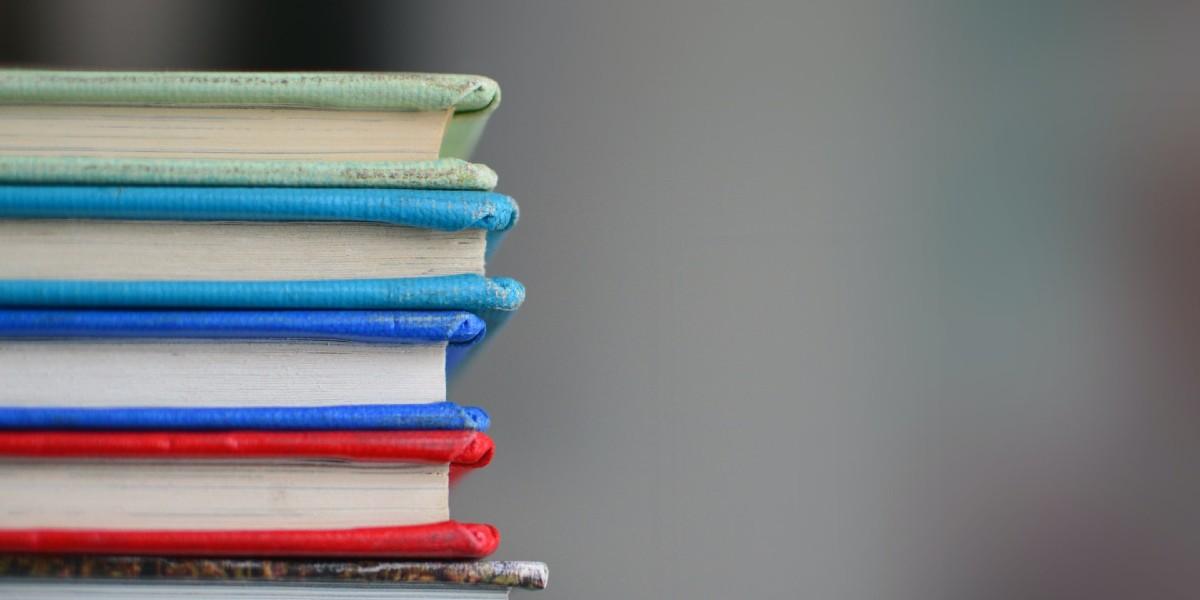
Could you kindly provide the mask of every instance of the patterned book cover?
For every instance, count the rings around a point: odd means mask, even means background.
[[[133,580],[157,582],[334,582],[370,584],[375,583],[428,585],[443,584],[470,586],[497,586],[544,590],[548,581],[548,569],[544,563],[503,561],[471,562],[417,562],[257,559],[233,558],[178,558],[138,556],[48,555],[0,555],[0,578],[88,580]]]

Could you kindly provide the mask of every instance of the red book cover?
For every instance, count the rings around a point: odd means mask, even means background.
[[[0,551],[37,553],[134,554],[170,556],[326,556],[346,557],[479,559],[491,554],[499,544],[499,534],[494,527],[484,524],[470,524],[447,521],[430,525],[336,530],[237,531],[136,531],[61,529],[0,529]]]
[[[0,457],[45,458],[146,459],[214,459],[218,460],[296,458],[340,460],[363,462],[450,463],[452,477],[487,464],[493,455],[493,441],[484,433],[472,431],[339,431],[317,432],[255,431],[219,432],[0,432]],[[172,556],[312,556],[481,559],[494,551],[499,542],[499,534],[491,525],[445,522],[423,525],[345,529],[222,531],[205,530],[13,529],[0,524],[0,551],[42,553],[141,554]]]

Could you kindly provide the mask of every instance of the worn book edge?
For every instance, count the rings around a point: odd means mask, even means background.
[[[262,583],[281,582],[387,584],[493,586],[543,590],[548,585],[548,568],[545,563],[516,561],[456,562],[414,562],[229,558],[172,558],[156,556],[117,556],[8,554],[0,556],[0,578],[89,581],[104,580],[155,582],[214,582]]]
[[[440,156],[450,158],[467,158],[475,148],[490,115],[500,103],[500,88],[493,79],[476,75],[400,73],[294,72],[289,73],[249,72],[58,71],[13,69],[0,71],[0,104],[71,104],[236,107],[289,107],[352,110],[383,110],[426,111],[454,109],[454,114],[444,133]]]
[[[0,158],[0,183],[92,185],[169,185],[390,188],[492,191],[497,183],[497,176],[490,168],[456,158],[403,162],[323,162],[260,160],[255,161],[70,157],[38,157],[10,156]]]

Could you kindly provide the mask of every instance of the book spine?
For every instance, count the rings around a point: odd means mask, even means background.
[[[238,558],[172,558],[157,556],[124,556],[8,554],[0,556],[0,578],[23,578],[47,580],[125,580],[170,582],[235,581],[266,584],[271,582],[404,583],[425,584],[438,583],[545,589],[548,577],[545,563],[492,561],[480,562],[433,562],[361,561]]]
[[[396,110],[411,111],[455,109],[459,113],[493,110],[499,101],[499,86],[494,80],[479,75],[408,73],[325,72],[102,71],[8,69],[0,71],[0,104],[61,104],[211,106],[225,107],[270,106],[325,108],[351,110]]]
[[[492,191],[497,183],[496,173],[487,167],[454,158],[407,162],[318,162],[261,160],[251,161],[223,160],[143,159],[73,157],[13,157],[0,157],[0,182],[24,184],[233,186],[391,188]]]
[[[492,459],[494,443],[485,433],[473,431],[330,431],[308,432],[288,431],[146,432],[40,431],[2,431],[0,435],[0,457],[51,459],[84,458],[119,460],[154,459],[183,460],[193,459],[232,460],[304,458],[358,462],[376,462],[450,464],[463,468],[481,468]]]
[[[31,553],[79,553],[103,555],[140,554],[167,556],[312,556],[451,559],[479,559],[491,554],[499,544],[499,532],[490,525],[447,521],[428,525],[329,530],[200,531],[196,530],[162,531],[47,529],[0,529],[0,551]]]
[[[241,281],[100,281],[0,279],[0,306],[186,308],[243,309],[385,309],[495,311],[515,311],[524,300],[525,290],[521,284],[509,278],[489,278],[479,275],[465,275],[400,279],[247,282]]]
[[[313,311],[299,310],[277,311],[178,311],[47,309],[24,308],[20,309],[0,309],[0,338],[175,339],[242,339],[331,340],[367,343],[424,344],[443,342],[469,345],[481,339],[485,332],[485,324],[471,313],[457,311],[351,311],[331,310]]]
[[[381,223],[446,231],[482,229],[495,233],[509,230],[518,220],[518,207],[510,197],[491,192],[397,189],[158,186],[68,186],[0,185],[0,217],[30,219],[109,219],[197,221],[221,220],[252,221],[352,221]]]
[[[317,407],[177,408],[62,408],[0,407],[0,430],[173,430],[194,431],[217,430],[281,430],[304,431],[339,430],[458,430],[487,431],[491,420],[484,410],[476,407],[464,407],[448,402],[418,405],[364,405]]]

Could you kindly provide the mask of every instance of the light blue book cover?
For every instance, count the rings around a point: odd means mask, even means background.
[[[488,253],[493,252],[506,233],[518,222],[518,207],[510,197],[490,192],[365,188],[294,188],[131,186],[56,186],[0,185],[0,219],[93,219],[215,221],[345,221],[370,222],[449,231],[476,229],[487,231]],[[490,327],[498,328],[524,299],[524,287],[515,280],[471,274],[411,278],[261,281],[131,281],[6,278],[0,273],[0,306],[267,309],[391,309],[468,310],[484,318]]]
[[[96,219],[208,221],[335,221],[368,222],[450,231],[477,229],[487,231],[489,256],[519,219],[519,210],[514,199],[498,193],[466,190],[434,190],[371,188],[297,188],[275,187],[0,185],[0,219]]]
[[[13,307],[110,308],[312,309],[445,310],[462,310],[471,312],[484,319],[492,330],[504,324],[525,298],[524,287],[517,281],[507,278],[490,278],[470,274],[438,277],[376,280],[211,282],[169,281],[0,280],[0,306]]]

